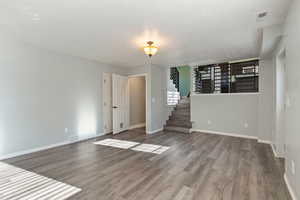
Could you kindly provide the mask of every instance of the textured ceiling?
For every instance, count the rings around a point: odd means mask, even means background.
[[[260,28],[281,23],[285,20],[290,1],[286,0],[154,0],[69,0],[1,0],[0,5],[0,28],[10,32],[28,43],[61,53],[85,58],[120,67],[133,67],[143,65],[148,59],[142,51],[142,47],[149,40],[153,40],[160,48],[158,54],[152,58],[152,63],[162,66],[168,66],[184,64],[192,64],[241,59],[259,56],[261,41],[261,33]],[[269,13],[263,21],[257,20],[258,13],[266,11]]]

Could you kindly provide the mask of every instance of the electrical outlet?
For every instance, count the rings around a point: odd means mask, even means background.
[[[65,128],[65,133],[68,133],[68,128]]]
[[[293,175],[295,175],[296,174],[295,163],[293,159],[291,162],[291,170]]]
[[[209,125],[212,124],[211,120],[208,120],[207,122]]]
[[[249,127],[248,123],[244,123],[244,127],[247,128]]]

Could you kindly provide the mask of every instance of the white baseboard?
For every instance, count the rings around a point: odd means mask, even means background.
[[[271,144],[271,146],[273,153],[276,158],[280,158],[279,157],[275,149],[273,144]]]
[[[221,135],[234,137],[245,138],[250,139],[254,139],[258,140],[258,138],[254,136],[250,136],[244,135],[233,133],[228,133],[216,131],[206,130],[195,129],[191,129],[191,132],[195,132],[208,133],[210,134]]]
[[[260,143],[269,144],[271,147],[273,154],[275,158],[279,158],[279,157],[276,151],[272,142],[270,141],[264,140],[260,140],[259,138],[258,142]]]
[[[272,142],[271,141],[263,140],[258,140],[259,143],[269,144],[271,147],[273,154],[275,158],[280,158],[280,155],[279,157],[276,151]]]
[[[163,131],[163,128],[158,129],[153,131],[147,131],[147,134],[153,134],[158,132]]]
[[[198,132],[212,134],[228,136],[235,137],[243,138],[252,139],[258,140],[259,143],[269,144],[271,146],[273,153],[276,158],[280,158],[277,153],[275,149],[274,150],[274,146],[271,141],[258,139],[257,137],[253,136],[248,136],[239,134],[231,133],[227,133],[215,131],[206,130],[194,129],[190,129],[190,132]]]
[[[267,140],[263,140],[259,139],[258,142],[260,143],[272,145],[272,142]]]
[[[0,160],[8,159],[11,158],[28,154],[33,153],[50,149],[57,147],[66,145],[75,143],[80,142],[91,139],[98,137],[104,134],[102,133],[92,136],[86,137],[71,141],[66,141],[54,144],[48,145],[41,147],[31,149],[17,152],[15,153],[8,154],[3,156],[0,156]]]
[[[93,139],[104,135],[106,134],[102,133],[96,133],[98,134],[86,137],[81,138],[75,141],[69,142],[69,144],[80,142],[87,140]]]
[[[24,155],[36,152],[45,150],[57,147],[62,146],[69,144],[69,142],[60,142],[62,143],[58,143],[45,146],[31,149],[17,152],[15,153],[8,154],[3,156],[0,156],[0,160],[8,159],[11,158]]]
[[[139,124],[133,125],[129,127],[129,131],[130,130],[138,128],[142,128],[146,126],[146,124],[145,123],[141,123]]]
[[[284,179],[290,194],[292,198],[292,200],[298,200],[298,199],[295,192],[294,191],[290,183],[286,174],[284,174]]]

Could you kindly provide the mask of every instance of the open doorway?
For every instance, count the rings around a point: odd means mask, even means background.
[[[145,133],[147,118],[146,114],[147,112],[147,99],[146,101],[147,87],[146,74],[128,76],[124,76],[116,74],[107,73],[103,73],[103,124],[104,134],[108,134],[112,133],[115,134],[123,132],[129,129],[138,129]]]
[[[287,100],[286,73],[286,53],[284,48],[282,51],[280,51],[276,58],[276,104],[275,110],[276,114],[275,133],[273,140],[274,142],[274,148],[279,157],[284,157],[285,155],[285,113]]]
[[[129,129],[137,129],[143,130],[143,134],[145,132],[146,122],[146,75],[132,75],[134,76],[129,76],[128,82],[129,86],[129,114],[130,117],[129,122]]]

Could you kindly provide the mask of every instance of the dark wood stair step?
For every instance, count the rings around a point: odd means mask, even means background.
[[[180,107],[176,106],[175,109],[176,110],[190,110],[190,107]]]
[[[173,111],[172,112],[172,117],[173,115],[182,116],[190,116],[190,112],[189,111],[185,111],[175,110]]]
[[[169,120],[176,120],[187,121],[191,121],[191,120],[189,115],[171,115],[170,117],[169,115]]]

